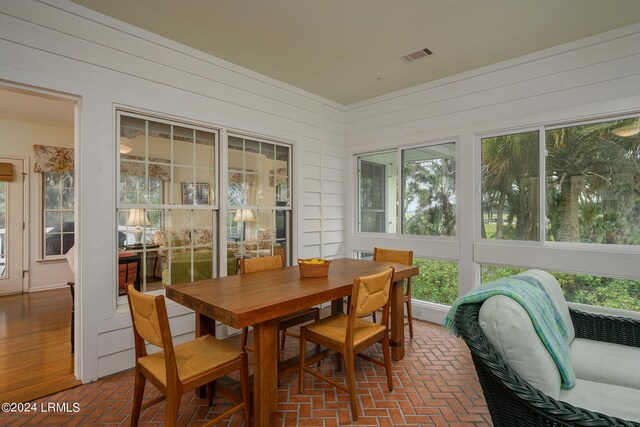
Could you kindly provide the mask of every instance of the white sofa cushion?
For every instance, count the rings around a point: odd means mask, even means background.
[[[538,279],[545,288],[549,296],[565,323],[567,328],[568,341],[570,345],[575,337],[575,330],[570,315],[569,309],[562,290],[556,278],[551,274],[545,271],[532,269],[519,274],[516,276],[527,275]]]
[[[546,394],[557,399],[560,393],[561,379],[557,366],[549,353],[539,338],[526,311],[519,303],[508,297],[499,295],[491,297],[484,302],[480,310],[478,319],[480,327],[488,340],[514,370],[525,380]]]
[[[575,374],[578,379],[640,389],[640,348],[631,347],[622,345],[576,338],[570,346],[569,355]]]
[[[632,388],[615,385],[576,379],[576,385],[571,389],[561,389],[559,399],[574,406],[631,421],[640,422],[640,390]]]

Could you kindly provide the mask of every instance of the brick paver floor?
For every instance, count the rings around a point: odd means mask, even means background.
[[[406,356],[402,361],[393,363],[394,391],[388,392],[384,369],[363,360],[356,360],[356,379],[359,398],[360,418],[356,424],[351,421],[347,394],[306,374],[306,393],[297,395],[297,375],[282,379],[279,384],[278,415],[282,426],[464,426],[491,426],[490,419],[468,350],[463,342],[451,336],[439,325],[414,320],[415,338],[407,340]],[[129,426],[133,385],[133,371],[129,370],[100,379],[93,383],[84,385],[34,401],[35,411],[18,413],[0,413],[0,426]],[[183,395],[178,426],[199,426],[226,408],[229,402],[218,397],[213,406],[208,408],[205,400],[197,398],[193,392]],[[143,411],[140,426],[164,426],[164,403]],[[328,359],[320,365],[325,374],[344,378],[344,372],[336,372],[333,359]],[[297,339],[288,337],[286,353],[291,356],[297,353]],[[239,426],[244,424],[240,415],[235,415],[229,420],[218,425]],[[155,389],[147,382],[146,397],[156,395]],[[379,346],[371,351],[372,356],[378,357],[380,352]],[[230,340],[237,342],[237,337]]]

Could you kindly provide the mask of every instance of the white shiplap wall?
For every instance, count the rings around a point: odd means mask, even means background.
[[[298,211],[296,242],[299,256],[339,256],[345,254],[344,107],[309,93],[87,10],[64,0],[5,0],[0,3],[0,83],[42,89],[78,98],[79,139],[76,152],[78,196],[77,210],[79,246],[77,288],[77,332],[82,344],[76,353],[77,376],[85,382],[133,366],[131,325],[126,309],[115,309],[115,210],[116,190],[114,110],[116,106],[124,106],[229,129],[244,131],[293,142],[296,147],[295,188]],[[171,326],[178,342],[193,336],[193,315],[180,306],[170,303]]]
[[[458,141],[458,238],[445,239],[375,236],[353,233],[355,206],[349,203],[348,250],[366,250],[376,246],[413,248],[416,256],[459,260],[459,284],[461,294],[470,289],[478,280],[478,263],[495,263],[591,274],[640,278],[640,251],[633,247],[610,250],[603,248],[530,244],[519,242],[480,242],[477,226],[479,214],[479,193],[478,134],[627,113],[640,112],[640,23],[634,25],[443,79],[348,106],[346,117],[346,144],[349,157],[353,154],[432,141]],[[446,308],[414,301],[414,316],[440,321]],[[352,182],[356,177],[349,159],[347,181]]]

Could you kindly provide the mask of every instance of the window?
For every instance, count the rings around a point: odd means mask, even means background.
[[[396,152],[363,156],[359,157],[360,209],[359,232],[395,232],[395,222],[391,217],[395,217]],[[388,229],[387,223],[394,227]]]
[[[361,160],[360,165],[361,187],[361,214],[360,231],[371,232],[386,232],[386,166],[383,164],[377,164]]]
[[[412,278],[412,300],[418,300],[432,302],[445,305],[452,305],[455,300],[458,296],[458,264],[456,261],[444,260],[437,260],[413,257],[413,264],[419,267],[419,275]],[[353,251],[356,259],[373,260],[373,253],[365,251]]]
[[[218,276],[217,247],[217,149],[218,133],[214,130],[168,120],[152,118],[126,112],[118,112],[119,145],[119,188],[117,204],[118,278],[117,289],[118,295],[124,295],[124,284],[132,282],[143,291],[154,291],[173,284],[210,278]]]
[[[575,274],[551,272],[558,281],[563,291],[566,300],[570,302],[636,311],[640,311],[640,280],[630,280],[626,279]],[[481,280],[482,284],[517,274],[526,270],[525,268],[515,267],[505,267],[483,264],[481,268]]]
[[[455,300],[458,296],[458,262],[446,260],[438,260],[419,258],[414,258],[414,265],[419,266],[419,275],[412,279],[412,299],[434,302],[445,305],[452,305]]]
[[[455,143],[446,143],[417,148],[402,150],[402,234],[438,236],[455,236],[456,230],[456,195],[455,166]]]
[[[546,239],[549,241],[628,245],[640,245],[640,117],[546,130],[546,210],[547,214]]]
[[[492,137],[482,139],[481,155],[482,159],[482,211],[481,232],[482,238],[504,240],[539,240],[538,218],[539,208],[539,131],[528,132]]]
[[[518,240],[623,245],[640,245],[640,117],[631,118],[552,128],[536,131],[482,138],[482,198],[481,237],[487,239]],[[539,156],[541,144],[544,146],[545,158],[541,168]],[[540,175],[542,169],[545,182],[544,188],[540,188]]]
[[[67,253],[70,248],[74,245],[74,231],[75,227],[74,218],[74,174],[71,172],[42,172],[43,186],[43,252],[44,258],[51,257],[58,257]]]
[[[227,271],[229,275],[237,272],[237,259],[277,255],[282,255],[286,265],[290,264],[291,194],[291,147],[285,144],[248,138],[238,135],[229,135],[228,140],[228,189],[227,244],[228,262]]]
[[[388,152],[362,155],[357,157],[359,198],[358,231],[365,232],[400,233],[405,235],[456,236],[456,182],[455,143],[450,142]],[[399,156],[401,159],[400,168],[397,160]],[[402,220],[397,224],[398,214]],[[399,193],[400,200],[396,199]]]

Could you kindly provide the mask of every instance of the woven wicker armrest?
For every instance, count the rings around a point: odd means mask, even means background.
[[[640,347],[640,320],[632,319],[624,317],[612,316],[587,312],[571,308],[570,313],[576,333],[576,337],[586,339],[636,347]]]
[[[481,304],[461,305],[456,314],[456,325],[461,336],[469,347],[476,370],[495,427],[506,427],[523,426],[532,427],[555,426],[573,426],[592,427],[617,426],[640,427],[640,423],[619,419],[581,408],[554,399],[532,386],[509,367],[501,356],[487,340],[478,323],[478,315]],[[635,325],[637,342],[637,320]]]

